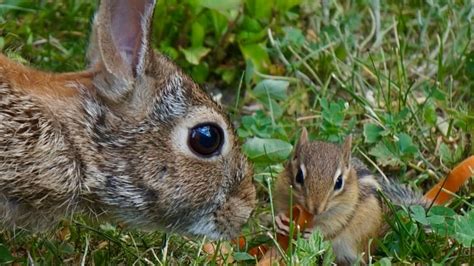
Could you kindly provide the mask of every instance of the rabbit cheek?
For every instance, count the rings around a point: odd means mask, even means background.
[[[194,167],[197,173],[208,173],[201,176],[195,176],[193,181],[194,186],[188,188],[186,195],[192,195],[188,201],[194,205],[193,211],[194,215],[187,214],[184,216],[191,217],[192,224],[188,228],[188,233],[196,235],[206,235],[212,238],[224,238],[228,239],[233,237],[240,232],[242,226],[248,219],[255,205],[255,189],[251,181],[252,173],[246,159],[238,153],[233,152],[228,156],[217,162],[197,163]],[[223,178],[217,181],[216,177]],[[218,175],[215,173],[223,173]]]
[[[206,215],[196,215],[194,220],[195,222],[186,230],[193,235],[205,235],[212,239],[230,239],[236,237],[241,230],[242,226],[246,223],[255,205],[255,189],[249,178],[240,185],[240,186],[230,193],[229,197],[214,213]]]
[[[214,213],[218,232],[220,232],[221,237],[229,239],[235,237],[240,232],[242,227],[248,220],[255,206],[256,200],[256,193],[254,185],[252,183],[252,171],[247,161],[243,156],[238,155],[231,159],[225,167],[232,169],[228,174],[228,178],[233,180],[232,181],[231,189],[226,192],[226,199],[217,209]]]

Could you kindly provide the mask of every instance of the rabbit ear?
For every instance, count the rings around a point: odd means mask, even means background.
[[[150,28],[155,4],[155,0],[102,0],[97,14],[94,21],[91,43],[88,55],[90,63],[94,66],[99,65],[104,66],[105,76],[101,77],[106,85],[98,86],[102,93],[107,96],[118,99],[127,93],[134,86],[130,86],[134,82],[136,78],[142,75],[151,51],[150,44]]]

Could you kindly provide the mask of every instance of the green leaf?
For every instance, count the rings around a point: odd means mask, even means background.
[[[73,247],[70,243],[64,243],[59,246],[59,248],[61,253],[66,254],[73,254],[75,251],[74,245]]]
[[[445,92],[444,92],[436,87],[433,87],[431,93],[432,93],[432,97],[436,99],[437,100],[441,101],[445,101],[446,99],[446,97]]]
[[[469,212],[462,216],[458,216],[455,222],[455,234],[454,236],[456,240],[460,242],[463,246],[468,248],[473,246],[474,244],[474,209],[471,209]]]
[[[447,145],[445,143],[441,143],[438,152],[441,159],[444,164],[454,164],[462,159],[463,149],[459,147],[455,148],[454,151]]]
[[[329,102],[324,98],[320,98],[319,101],[322,110],[321,115],[323,120],[320,126],[319,130],[321,138],[328,141],[333,142],[340,142],[346,135],[350,133],[355,125],[355,119],[345,120],[349,105],[348,103],[341,100],[334,102],[333,101]]]
[[[9,263],[13,262],[14,258],[11,254],[9,250],[5,245],[1,244],[0,245],[0,263]]]
[[[281,107],[275,100],[266,98],[268,99],[262,99],[261,101],[264,106],[270,111],[275,119],[276,119],[280,118],[283,114],[283,110]]]
[[[245,252],[237,252],[233,253],[233,258],[237,261],[254,261],[255,259],[255,257],[254,257],[249,254]]]
[[[266,99],[269,97],[272,99],[280,100],[284,100],[287,99],[287,90],[289,85],[288,81],[277,80],[265,79],[257,84],[253,91],[254,95],[259,99]]]
[[[441,206],[433,206],[430,210],[428,214],[431,215],[440,215],[446,217],[451,217],[456,216],[456,212],[452,209],[447,207]]]
[[[272,13],[273,1],[271,0],[246,0],[245,3],[247,7],[250,16],[260,20],[268,19],[270,18]]]
[[[192,67],[191,74],[192,78],[198,83],[205,83],[209,74],[209,68],[206,62],[202,62],[202,63]]]
[[[255,67],[253,63],[250,59],[246,59],[245,78],[245,84],[249,85],[252,81],[255,75]]]
[[[435,223],[430,223],[431,227],[436,234],[442,236],[450,236],[454,235],[455,231],[454,224],[455,220],[453,218],[449,217],[445,217],[444,219],[445,221],[444,222],[439,224]]]
[[[370,154],[376,157],[378,163],[382,165],[383,166],[389,166],[387,165],[395,166],[400,165],[402,162],[396,153],[391,150],[387,146],[384,142],[380,142],[368,152]]]
[[[184,54],[187,61],[192,64],[197,65],[201,62],[199,61],[210,52],[210,49],[209,48],[201,47],[193,47],[185,49],[183,48],[180,49],[183,53]]]
[[[289,85],[288,81],[274,80],[267,79],[260,82],[256,86],[253,91],[254,96],[262,103],[264,104],[267,109],[271,112],[274,118],[278,118],[282,116],[284,110],[280,106],[275,100],[275,99],[279,100],[283,100],[287,98],[287,90]]]
[[[265,34],[265,35],[257,37],[258,38],[262,38],[260,37],[266,36],[265,30],[266,28],[261,25],[257,19],[249,17],[244,17],[241,26],[241,32],[237,33],[239,34],[239,40],[243,40],[250,41],[248,40],[253,38],[249,35],[253,35],[252,34],[256,35]]]
[[[391,259],[386,257],[383,258],[379,260],[375,263],[374,262],[374,266],[389,266],[393,265],[391,263]]]
[[[174,47],[168,46],[164,44],[163,43],[160,47],[160,52],[161,52],[171,58],[171,59],[176,60],[178,58],[179,54],[179,53]]]
[[[425,108],[423,110],[423,116],[426,122],[431,125],[434,126],[436,123],[437,116],[436,111],[435,105],[431,103],[427,103],[425,106]]]
[[[408,135],[404,133],[401,133],[397,135],[398,139],[399,139],[398,142],[400,150],[403,154],[415,154],[418,150],[418,149],[413,143],[412,138]]]
[[[214,71],[217,73],[221,76],[222,80],[226,82],[228,84],[232,84],[232,83],[237,77],[237,75],[241,75],[241,70],[233,68],[223,67],[219,67]]]
[[[222,12],[232,10],[238,9],[241,4],[241,0],[217,0],[219,1],[213,0],[200,0],[199,3],[201,6],[218,11]]]
[[[213,29],[217,38],[221,38],[228,26],[229,21],[230,21],[235,18],[233,16],[235,12],[223,12],[213,11],[215,12],[210,12],[210,16],[213,27]],[[208,31],[211,28],[207,28]]]
[[[410,206],[411,213],[414,220],[424,225],[428,225],[429,223],[428,219],[427,219],[425,210],[423,207],[416,205],[414,206]]]
[[[260,72],[265,72],[266,70],[270,65],[270,60],[267,52],[263,43],[260,44],[242,44],[241,43],[240,48],[246,60],[250,60],[255,68]]]
[[[277,139],[265,139],[254,137],[255,138],[248,139],[244,145],[243,144],[243,149],[245,153],[252,161],[257,162],[265,162],[270,163],[281,162],[287,159],[291,153],[292,149],[292,145],[290,143]]]
[[[374,124],[368,123],[370,124],[364,124],[363,134],[365,139],[365,142],[368,143],[374,143],[378,141],[381,137],[381,134],[380,134],[383,130],[384,129]]]
[[[276,10],[282,11],[286,11],[299,4],[300,4],[301,0],[276,0]]]
[[[305,41],[305,38],[301,30],[297,28],[291,27],[286,27],[283,29],[285,33],[285,37],[283,40],[283,44],[287,44],[294,45],[297,47],[299,47],[303,45]]]
[[[202,47],[204,43],[205,33],[206,35],[205,28],[202,24],[198,23],[194,23],[192,24],[191,33],[191,46],[194,47]]]
[[[305,239],[301,237],[297,239],[295,247],[296,248],[295,252],[297,255],[297,257],[301,259],[300,263],[296,263],[296,265],[315,265],[315,261],[319,261],[321,265],[328,265],[332,264],[331,262],[335,260],[332,250],[331,245],[329,241],[324,241],[321,231],[318,229],[314,229],[308,239]]]
[[[242,126],[246,127],[244,128],[249,128],[254,125],[255,125],[256,121],[255,117],[253,116],[246,115],[248,116],[243,116],[241,120]]]
[[[452,156],[451,152],[449,148],[446,144],[442,143],[441,142],[438,152],[440,157],[443,163],[450,162],[452,161]]]
[[[428,216],[427,219],[428,220],[430,225],[443,224],[445,222],[445,218],[443,216],[437,215],[430,215],[432,216]]]

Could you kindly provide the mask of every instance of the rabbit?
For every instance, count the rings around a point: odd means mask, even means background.
[[[196,236],[204,235],[214,239],[226,239],[234,237],[248,219],[255,205],[256,195],[252,179],[252,167],[240,150],[240,146],[232,125],[222,107],[216,103],[188,76],[166,57],[151,49],[152,18],[156,2],[152,0],[102,0],[94,19],[87,59],[89,63],[88,69],[82,72],[58,74],[47,73],[29,68],[0,55],[0,223],[6,228],[22,228],[33,231],[49,230],[61,219],[80,213],[99,219],[109,219],[140,230],[169,230],[186,235]]]

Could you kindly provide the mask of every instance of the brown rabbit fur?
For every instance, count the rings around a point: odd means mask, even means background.
[[[60,74],[45,73],[22,66],[0,55],[0,222],[6,226],[41,230],[53,226],[58,219],[79,211],[97,216],[105,216],[142,229],[167,229],[191,235],[205,235],[215,238],[228,238],[236,235],[249,216],[255,205],[255,190],[251,180],[252,172],[246,158],[242,155],[230,121],[226,117],[224,110],[217,104],[174,64],[165,57],[153,51],[150,44],[151,23],[155,0],[103,0],[95,17],[88,57],[91,69],[83,72]],[[210,123],[221,128],[223,139],[220,151],[209,157],[203,157],[190,150],[188,143],[189,129],[203,123]]]

